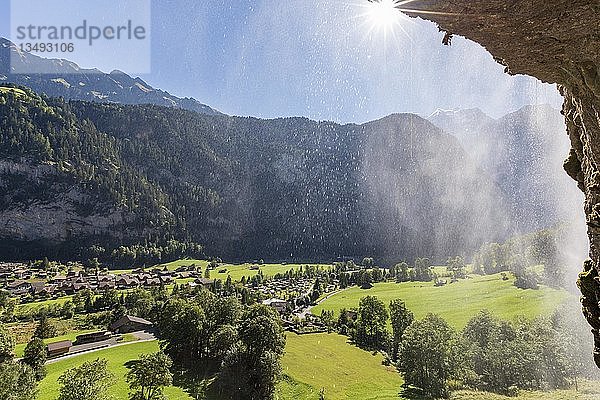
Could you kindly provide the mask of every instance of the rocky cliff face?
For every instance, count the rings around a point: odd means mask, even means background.
[[[544,81],[559,84],[565,100],[563,110],[572,147],[565,168],[568,174],[577,181],[579,187],[585,194],[585,207],[590,245],[590,259],[586,262],[579,283],[583,296],[582,300],[584,313],[593,329],[595,340],[595,361],[600,368],[600,285],[599,281],[600,259],[600,26],[597,22],[600,15],[600,3],[586,0],[562,1],[520,0],[417,0],[405,3],[403,11],[412,17],[420,17],[437,23],[442,31],[448,32],[445,42],[453,34],[464,36],[481,44],[502,64],[506,66],[508,73],[532,75]]]
[[[52,241],[58,243],[74,238],[85,236],[119,235],[119,231],[116,227],[123,226],[127,214],[104,202],[98,202],[97,196],[77,183],[70,177],[58,170],[57,166],[51,164],[35,165],[23,160],[0,160],[0,192],[4,194],[0,196],[0,237],[23,241]]]

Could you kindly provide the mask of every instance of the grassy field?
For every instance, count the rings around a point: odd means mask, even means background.
[[[32,312],[38,309],[43,306],[57,305],[61,306],[67,301],[72,299],[72,296],[66,296],[56,299],[51,299],[39,301],[28,303],[18,304],[15,311],[16,315],[25,314]]]
[[[450,398],[452,400],[539,400],[597,400],[600,396],[600,382],[588,382],[584,381],[579,383],[578,391],[574,389],[551,391],[552,392],[534,391],[529,392],[525,391],[520,392],[519,397],[508,397],[491,393],[481,392],[459,391],[452,394]]]
[[[284,377],[277,387],[277,400],[318,400],[320,390],[324,388],[326,400],[345,399],[378,400],[405,399],[400,395],[402,380],[394,368],[382,365],[382,357],[359,349],[348,343],[346,337],[335,334],[317,334],[300,336],[288,333],[286,351],[283,360]],[[48,374],[40,384],[38,400],[53,400],[57,397],[59,388],[57,379],[65,370],[97,358],[107,358],[110,371],[115,374],[115,385],[109,390],[115,400],[126,400],[128,393],[128,387],[124,377],[128,370],[125,364],[145,353],[151,353],[158,350],[158,342],[140,342],[112,348],[59,361],[47,366]],[[458,391],[452,394],[451,400],[590,400],[600,398],[600,383],[592,382],[580,382],[578,391],[573,390],[564,390],[549,392],[523,392],[516,398],[481,392]],[[182,389],[175,387],[168,387],[165,392],[170,400],[187,400],[191,399]]]
[[[39,389],[38,400],[53,400],[58,397],[59,387],[57,380],[60,375],[66,370],[78,366],[84,362],[101,358],[106,358],[108,361],[108,367],[115,376],[115,383],[110,389],[109,393],[113,396],[114,400],[124,400],[128,399],[128,386],[124,378],[128,370],[124,363],[136,359],[142,354],[156,352],[158,349],[158,343],[154,341],[128,344],[59,361],[55,363],[47,365],[48,375],[40,382]],[[165,394],[168,396],[169,400],[186,400],[191,399],[182,389],[174,387],[170,387],[165,390]]]
[[[381,364],[382,356],[374,356],[347,343],[347,338],[336,334],[320,334],[299,336],[294,334],[287,334],[286,354],[283,359],[284,378],[277,387],[278,400],[318,400],[321,388],[325,389],[325,399],[358,399],[363,400],[408,399],[401,394],[402,379],[393,367],[386,367]],[[536,391],[521,391],[518,397],[508,397],[485,392],[457,391],[452,394],[451,400],[593,400],[600,398],[600,382],[584,382],[579,382],[579,389],[560,390],[548,392]]]
[[[217,270],[211,271],[211,278],[216,279],[226,280],[228,275],[231,276],[232,281],[240,281],[243,276],[250,278],[258,274],[258,271],[248,269],[254,264],[246,264],[232,265],[228,264],[220,267]],[[265,264],[260,266],[260,269],[265,277],[271,277],[277,274],[282,274],[290,270],[296,270],[305,264]],[[217,271],[227,269],[227,272],[223,273]]]
[[[95,332],[95,330],[85,330],[81,331],[76,331],[66,334],[43,340],[47,344],[59,342],[65,340],[70,340],[74,342],[77,336],[83,334],[88,333]],[[18,357],[22,357],[25,348],[28,343],[20,343],[15,346],[15,355]]]
[[[283,359],[283,371],[289,378],[283,381],[278,387],[280,397],[286,399],[319,399],[319,391],[324,387],[326,399],[376,399],[380,400],[398,398],[398,393],[403,380],[393,367],[387,367],[382,364],[383,357],[379,355],[373,355],[347,343],[347,337],[335,334],[325,334],[303,335],[287,334],[286,354]]]
[[[319,399],[319,389],[325,388],[326,399],[396,399],[402,380],[393,367],[382,366],[382,356],[370,354],[347,343],[347,338],[336,334],[324,334],[299,336],[289,333],[285,356],[283,360],[283,371],[287,376],[278,386],[278,398],[284,400]],[[64,371],[96,358],[105,358],[109,360],[109,369],[116,375],[115,384],[110,391],[115,400],[127,399],[128,386],[124,379],[127,369],[125,362],[138,358],[140,354],[153,352],[158,350],[157,342],[142,342],[112,348],[59,361],[47,366],[48,374],[40,384],[38,400],[53,400],[57,397],[59,388],[57,379]],[[171,387],[165,391],[170,400],[191,399],[181,388]]]
[[[258,274],[258,270],[251,270],[250,267],[257,264],[246,263],[242,264],[222,264],[215,270],[211,270],[211,279],[217,279],[226,280],[229,274],[233,281],[240,281],[244,277],[249,278]],[[292,269],[296,270],[301,266],[307,264],[262,264],[260,269],[266,277],[271,277],[279,273],[284,273]],[[206,260],[188,259],[184,259],[168,263],[161,264],[161,268],[165,266],[170,270],[175,270],[181,266],[189,266],[194,264],[204,270],[210,262]],[[130,273],[132,269],[109,271],[114,274],[119,274]],[[184,283],[189,280],[178,280],[178,283]],[[219,273],[220,270],[227,270],[223,273]]]
[[[380,283],[368,290],[363,290],[357,287],[353,287],[334,295],[317,306],[312,310],[313,314],[320,315],[322,309],[338,311],[342,308],[357,308],[360,298],[372,294],[388,304],[391,300],[400,298],[406,302],[408,308],[414,313],[417,318],[421,318],[430,312],[439,314],[456,328],[463,328],[470,318],[482,309],[488,309],[500,318],[507,319],[513,319],[518,316],[533,317],[552,314],[555,308],[570,297],[568,293],[564,291],[541,286],[539,290],[524,290],[516,288],[513,284],[514,280],[503,281],[501,275],[478,276],[441,287],[434,287],[433,283],[420,283],[410,282],[398,284],[394,283]]]

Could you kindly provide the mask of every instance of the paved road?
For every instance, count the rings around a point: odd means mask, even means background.
[[[310,306],[308,307],[298,314],[295,314],[301,319],[305,319],[307,315],[311,313],[312,308],[321,303],[333,296],[347,289],[340,289],[329,294],[325,297],[318,301],[315,305],[315,306]]]
[[[90,343],[79,345],[75,345],[71,347],[68,354],[80,353],[101,348],[110,347],[115,345],[118,343],[115,337],[107,340],[98,342]]]

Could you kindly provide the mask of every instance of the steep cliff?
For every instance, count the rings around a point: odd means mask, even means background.
[[[579,187],[585,194],[585,207],[590,245],[590,259],[586,264],[579,283],[582,290],[584,313],[593,329],[595,340],[595,361],[600,368],[600,286],[598,279],[600,268],[600,165],[597,160],[600,156],[600,26],[598,22],[600,15],[600,2],[584,0],[569,1],[515,0],[414,0],[401,2],[402,11],[410,16],[423,18],[437,23],[441,31],[447,32],[443,42],[448,43],[454,33],[463,36],[482,44],[510,74],[528,74],[547,82],[559,84],[565,100],[563,110],[572,147],[565,168],[568,174],[577,181]]]

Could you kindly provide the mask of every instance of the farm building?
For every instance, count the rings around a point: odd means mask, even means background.
[[[212,285],[215,281],[213,279],[203,278],[198,278],[194,281],[197,285],[201,285],[205,287]]]
[[[94,343],[102,341],[109,340],[112,336],[110,332],[102,331],[95,332],[84,334],[78,335],[76,338],[76,344],[79,345],[83,344]]]
[[[12,294],[10,295],[16,296],[29,293],[31,289],[31,284],[28,282],[17,280],[7,285],[7,290]]]
[[[66,340],[64,341],[57,342],[55,343],[51,343],[47,345],[47,349],[48,355],[49,358],[58,357],[67,354],[70,350],[73,344],[70,340]]]
[[[127,333],[141,331],[147,331],[153,329],[153,324],[149,321],[142,318],[127,315],[122,317],[118,320],[110,325],[110,330],[116,333]]]

